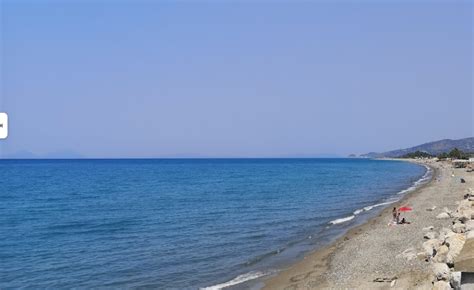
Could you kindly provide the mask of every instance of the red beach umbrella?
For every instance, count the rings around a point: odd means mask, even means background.
[[[412,209],[412,208],[405,206],[404,207],[400,207],[399,210],[400,211],[411,211]]]

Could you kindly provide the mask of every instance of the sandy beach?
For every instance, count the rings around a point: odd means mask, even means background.
[[[433,169],[433,178],[428,184],[408,194],[400,201],[385,209],[376,217],[364,224],[353,229],[333,243],[308,255],[302,260],[264,281],[265,289],[297,289],[348,288],[367,289],[382,288],[403,289],[410,288],[431,289],[433,285],[433,277],[431,256],[428,260],[419,257],[427,240],[424,236],[428,227],[433,227],[433,232],[438,232],[443,228],[452,228],[453,218],[440,219],[436,217],[447,210],[454,212],[468,189],[473,187],[474,173],[466,172],[466,169],[454,169],[449,162],[418,161],[429,166]],[[414,209],[401,214],[412,224],[402,225],[390,225],[392,207],[408,206]],[[460,182],[461,177],[465,179],[465,183]]]

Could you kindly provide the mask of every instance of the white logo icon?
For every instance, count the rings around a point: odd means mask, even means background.
[[[0,139],[6,139],[8,135],[8,115],[5,113],[0,113]]]

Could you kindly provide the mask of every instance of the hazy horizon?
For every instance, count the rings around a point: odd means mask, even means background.
[[[474,136],[472,2],[395,2],[385,3],[359,2],[263,2],[201,3],[103,2],[64,3],[55,2],[1,1],[0,65],[0,110],[9,113],[9,138],[0,142],[0,158],[32,154],[38,157],[71,156],[94,158],[253,157],[317,157],[323,155],[344,157],[353,153],[381,152],[414,146],[442,139],[459,139]]]
[[[83,155],[78,152],[70,151],[67,150],[61,151],[48,152],[44,154],[38,154],[24,150],[22,151],[18,151],[8,155],[0,156],[0,159],[220,159],[247,158],[251,159],[256,158],[283,158],[281,159],[290,158],[347,158],[354,154],[358,157],[363,154],[375,152],[382,153],[386,151],[375,151],[357,152],[346,154],[347,155],[332,153],[319,153],[276,155],[245,156],[218,156],[187,153],[171,155],[153,156],[143,156],[139,157],[127,156],[93,157]],[[387,151],[390,151],[406,148],[394,148]],[[409,147],[412,147],[423,144],[417,144]],[[474,138],[474,137],[466,137],[469,138]]]

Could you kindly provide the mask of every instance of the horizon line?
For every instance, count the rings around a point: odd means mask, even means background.
[[[159,160],[166,159],[170,160],[185,159],[371,159],[373,158],[362,157],[335,156],[331,157],[95,157],[73,158],[0,158],[0,160]]]

